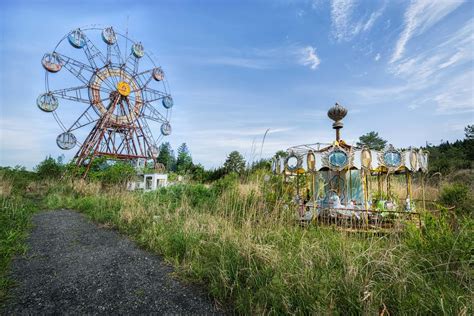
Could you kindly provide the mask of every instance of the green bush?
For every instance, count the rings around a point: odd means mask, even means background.
[[[457,183],[449,184],[444,186],[442,190],[440,195],[439,202],[446,207],[450,207],[454,206],[457,214],[466,215],[474,215],[474,200],[470,191],[469,187],[463,184]]]
[[[116,162],[112,164],[106,163],[101,163],[95,168],[91,168],[91,169],[88,175],[88,179],[99,181],[103,184],[107,186],[116,185],[122,185],[122,186],[135,177],[136,173],[135,168],[131,164],[123,162]]]
[[[239,182],[239,176],[236,172],[231,172],[213,183],[212,187],[214,191],[218,194],[222,194],[225,191],[230,190],[237,187],[237,186]]]
[[[41,179],[56,179],[60,178],[65,170],[64,166],[62,163],[61,158],[55,159],[50,156],[47,157],[47,158],[38,164],[35,168],[35,170],[38,175]]]

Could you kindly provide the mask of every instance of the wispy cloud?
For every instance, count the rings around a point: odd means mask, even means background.
[[[385,6],[371,13],[369,17],[364,16],[355,21],[354,14],[356,6],[356,1],[352,0],[333,0],[331,3],[331,18],[334,38],[338,41],[348,41],[360,33],[369,31],[374,25],[377,20],[383,13],[385,9]]]
[[[436,114],[447,114],[470,113],[474,113],[474,93],[472,89],[474,81],[474,71],[471,69],[457,76],[452,80],[443,86],[439,93],[433,98],[436,103]]]
[[[390,69],[392,73],[407,80],[415,83],[418,85],[425,83],[425,82],[432,83],[440,76],[444,76],[447,69],[468,62],[473,61],[472,46],[474,43],[474,20],[472,19],[461,28],[447,38],[441,39],[440,43],[427,50],[418,53],[392,64]]]
[[[424,32],[454,10],[464,2],[462,1],[447,1],[417,0],[411,2],[404,15],[404,28],[397,42],[390,62],[393,63],[402,58],[407,44],[412,37],[422,34]]]
[[[333,28],[333,35],[337,40],[341,40],[345,39],[349,36],[348,32],[352,13],[354,8],[354,0],[333,0],[331,4],[331,16]]]
[[[381,57],[381,54],[379,53],[378,52],[374,58],[375,61],[379,61]]]
[[[308,46],[303,48],[300,51],[301,56],[300,59],[300,63],[305,66],[309,66],[312,70],[316,70],[320,64],[322,62],[316,52],[316,48],[315,48],[311,46]]]
[[[289,44],[279,46],[271,47],[231,48],[223,49],[220,55],[213,55],[208,52],[195,51],[191,50],[186,58],[188,62],[199,64],[244,68],[257,70],[272,69],[290,66],[296,64],[307,66],[314,70],[320,65],[321,60],[314,46],[304,46],[298,43],[287,43]]]
[[[364,25],[363,27],[363,31],[367,31],[371,29],[375,23],[377,19],[381,16],[385,8],[386,7],[383,7],[378,10],[372,13],[367,21]]]

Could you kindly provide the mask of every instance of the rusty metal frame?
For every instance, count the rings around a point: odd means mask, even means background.
[[[80,146],[73,159],[76,165],[85,167],[84,178],[90,169],[95,158],[100,157],[116,160],[148,159],[163,135],[154,138],[147,120],[159,123],[169,123],[171,109],[165,109],[167,115],[163,115],[155,106],[154,102],[170,96],[166,80],[161,80],[163,91],[153,89],[149,85],[152,80],[153,71],[157,68],[150,54],[145,52],[145,56],[152,65],[152,69],[140,70],[140,60],[129,51],[120,49],[119,38],[124,39],[126,45],[136,43],[120,32],[115,32],[117,39],[114,43],[108,45],[105,53],[98,49],[87,35],[86,31],[103,30],[96,27],[81,29],[84,33],[85,45],[79,49],[83,51],[87,62],[83,62],[75,58],[60,53],[60,46],[63,41],[67,42],[68,33],[58,42],[53,51],[57,55],[63,69],[70,73],[80,82],[79,86],[53,90],[49,89],[49,77],[46,71],[45,82],[46,91],[61,99],[89,105],[68,128],[61,120],[57,112],[53,111],[53,116],[64,132],[71,132],[92,126],[92,128],[83,142],[76,144]],[[134,81],[133,88],[129,96],[117,95],[117,83],[126,80]],[[98,103],[102,104],[105,108],[98,109]]]

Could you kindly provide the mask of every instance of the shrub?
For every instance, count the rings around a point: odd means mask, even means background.
[[[466,215],[472,215],[474,211],[474,200],[471,193],[469,189],[466,185],[458,183],[447,185],[444,186],[440,195],[439,202],[443,205],[447,207],[455,206],[457,214]]]
[[[50,156],[47,157],[47,158],[38,164],[35,168],[35,170],[38,175],[41,179],[56,179],[60,178],[64,170],[64,167],[62,163],[60,157],[56,160]]]
[[[222,178],[214,182],[213,186],[212,186],[216,193],[218,194],[222,194],[223,192],[237,187],[239,178],[238,174],[234,172],[231,172]]]

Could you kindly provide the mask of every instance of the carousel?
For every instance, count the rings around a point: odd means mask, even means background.
[[[365,146],[360,147],[347,144],[341,137],[342,120],[347,114],[348,110],[337,103],[328,110],[328,117],[335,122],[331,125],[336,133],[335,142],[328,144],[318,143],[300,145],[288,148],[285,157],[275,157],[272,164],[274,173],[281,175],[285,182],[294,188],[293,204],[297,210],[298,220],[305,223],[315,222],[357,229],[388,229],[401,228],[409,221],[421,226],[419,209],[425,207],[424,194],[424,177],[428,167],[428,153],[418,148],[396,149],[391,145],[379,150]],[[413,178],[421,185],[422,192],[420,201],[414,201],[412,191]]]

